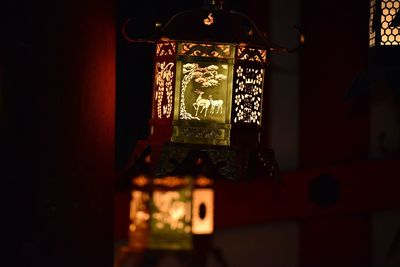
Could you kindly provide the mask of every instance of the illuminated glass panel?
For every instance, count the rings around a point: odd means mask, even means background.
[[[221,123],[225,123],[227,101],[229,101],[227,91],[228,93],[228,64],[191,62],[184,61],[182,65],[182,74],[179,105],[179,120],[194,120]]]
[[[192,226],[192,230],[193,234],[209,234],[213,233],[214,221],[214,193],[212,189],[195,189],[193,192],[193,209]]]
[[[234,83],[233,104],[233,122],[236,123],[242,122],[247,123],[254,123],[261,126],[261,113],[263,85],[264,73],[264,69],[260,66],[261,67],[251,66],[247,66],[247,67],[239,65],[235,71],[235,75],[236,79]]]
[[[381,5],[381,45],[400,45],[400,27],[396,25],[393,25],[396,20],[397,22],[400,18],[400,0],[382,0]]]
[[[160,191],[158,190],[153,192],[152,202],[151,235],[149,247],[155,249],[189,249],[192,247],[191,228],[191,191],[188,189],[181,189],[183,190],[167,191]]]
[[[174,111],[173,132],[171,140],[175,142],[219,145],[229,145],[230,141],[230,130],[231,114],[233,71],[235,50],[235,46],[223,44],[211,44],[182,42],[178,44],[176,72],[176,81],[174,103]]]

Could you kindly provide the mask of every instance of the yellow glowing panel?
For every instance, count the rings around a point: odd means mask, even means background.
[[[212,189],[197,189],[193,191],[193,200],[192,198],[193,206],[192,229],[192,234],[209,234],[213,233],[214,225],[214,193]]]
[[[191,249],[192,245],[191,232],[191,191],[188,189],[181,189],[183,190],[165,191],[153,191],[151,214],[151,233],[149,247],[153,249]]]
[[[227,81],[228,71],[228,64],[222,64],[190,63],[188,62],[183,64],[182,71],[183,76],[181,84],[180,99],[180,120],[195,120],[202,121],[202,120],[225,123],[228,85]]]
[[[181,230],[187,233],[190,232],[190,226],[186,225],[190,222],[191,209],[190,211],[190,202],[188,203],[183,200],[181,196],[181,192],[175,191],[168,191],[164,192],[160,191],[155,191],[153,194],[153,202],[156,210],[153,214],[153,218],[157,221],[154,226],[159,229],[167,228],[171,230]]]

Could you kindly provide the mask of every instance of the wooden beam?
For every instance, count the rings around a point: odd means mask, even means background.
[[[235,226],[265,223],[276,220],[296,220],[320,216],[340,215],[370,212],[378,210],[400,207],[400,195],[397,191],[400,187],[400,168],[400,160],[389,160],[385,161],[367,161],[355,163],[323,167],[314,169],[283,173],[284,185],[276,184],[272,181],[260,178],[253,181],[245,182],[217,181],[216,186],[215,219],[217,227]],[[309,195],[309,188],[310,182],[322,174],[329,174],[335,177],[340,183],[341,193],[337,203],[327,208],[321,208],[311,201]]]

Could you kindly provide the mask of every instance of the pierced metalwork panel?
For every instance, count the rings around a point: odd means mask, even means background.
[[[232,116],[234,124],[235,123],[243,122],[248,123],[254,123],[261,126],[261,115],[262,97],[263,89],[264,69],[260,67],[248,67],[239,65],[235,71],[236,80],[235,78],[233,98],[234,99],[233,108],[233,112]]]
[[[369,47],[371,47],[375,46],[376,42],[375,43],[376,35],[374,22],[376,14],[376,0],[371,0],[370,3],[370,10],[369,29]]]
[[[399,19],[400,21],[400,0],[382,0],[381,5],[381,45],[400,45],[400,26],[397,26],[400,24]]]
[[[262,49],[258,49],[245,46],[239,46],[238,45],[236,58],[242,60],[253,61],[257,62],[266,63],[267,61],[267,51]]]
[[[158,119],[168,118],[172,117],[173,111],[173,106],[174,96],[173,96],[175,84],[175,71],[176,73],[175,63],[172,61],[159,61],[155,63],[154,98],[154,104],[153,109],[154,117]]]
[[[174,42],[167,42],[163,43],[157,43],[156,48],[156,55],[157,57],[166,56],[174,56],[176,53],[176,43]]]
[[[180,46],[179,53],[177,53],[181,55],[194,56],[204,57],[223,58],[228,58],[232,57],[233,47],[229,45],[221,45],[223,44],[217,45],[209,44],[187,43],[182,43]]]

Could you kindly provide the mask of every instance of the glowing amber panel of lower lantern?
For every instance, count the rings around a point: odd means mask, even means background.
[[[193,192],[193,205],[192,228],[192,234],[212,234],[214,229],[214,193],[212,189],[195,189]]]
[[[192,249],[191,224],[191,190],[188,188],[184,189],[171,191],[165,191],[157,190],[153,192],[151,210],[151,233],[149,245],[149,248],[154,249],[170,249],[174,250],[185,249]]]

